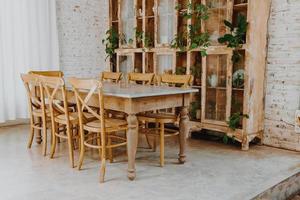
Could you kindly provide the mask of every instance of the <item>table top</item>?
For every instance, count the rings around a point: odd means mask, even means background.
[[[118,84],[114,83],[104,82],[103,85],[103,89],[104,95],[109,96],[114,96],[124,98],[139,98],[143,97],[160,96],[166,95],[183,94],[199,92],[197,89],[189,88],[167,87],[169,86],[154,86],[135,84]]]

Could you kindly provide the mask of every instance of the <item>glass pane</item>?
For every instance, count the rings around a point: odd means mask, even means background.
[[[226,33],[226,27],[224,24],[224,20],[226,20],[227,8],[227,0],[207,0],[206,3],[209,8],[209,19],[206,21],[205,22],[206,31],[211,35],[210,38],[212,45],[219,45],[218,40],[218,38]]]
[[[240,50],[238,51],[234,51],[233,67],[232,82],[232,92],[231,111],[231,115],[235,114],[236,113],[243,113],[244,94],[244,90],[245,66],[245,50]],[[242,128],[242,120],[243,122],[242,118],[239,123],[238,128]]]
[[[158,43],[161,44],[166,44],[171,43],[172,40],[174,35],[174,29],[173,25],[174,23],[175,5],[175,1],[173,0],[161,0],[160,2],[159,0],[158,13],[159,17],[158,30]]]
[[[168,73],[172,73],[173,60],[173,56],[171,55],[158,55],[158,60],[157,73],[160,74]]]
[[[206,119],[221,121],[225,121],[226,119],[226,98],[227,100],[226,93],[226,89],[227,75],[226,77],[227,69],[227,55],[211,55],[207,56],[207,68],[206,85],[207,83],[206,92],[206,106],[205,115]]]
[[[119,58],[120,66],[119,64],[120,68],[120,72],[124,73],[125,74],[126,74],[133,71],[133,69],[132,56],[120,56]]]
[[[122,8],[121,12],[122,26],[122,33],[123,31],[125,41],[128,42],[129,40],[134,38],[134,20],[135,22],[134,15],[134,0],[124,0],[120,1],[122,2],[121,8]]]

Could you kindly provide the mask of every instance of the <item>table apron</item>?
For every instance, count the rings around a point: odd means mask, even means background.
[[[104,96],[104,108],[117,111],[124,112],[128,114],[136,114],[142,112],[161,109],[171,108],[178,107],[189,106],[190,102],[190,94],[189,93],[185,94],[174,94],[170,95],[154,96],[135,98],[127,98],[112,96]],[[89,99],[88,106],[99,107],[98,96],[96,93]],[[76,103],[75,97],[73,92],[68,91],[68,101],[71,103]],[[86,94],[82,95],[85,96]]]

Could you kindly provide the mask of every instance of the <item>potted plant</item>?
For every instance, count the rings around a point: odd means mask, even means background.
[[[201,66],[192,66],[191,69],[191,73],[194,77],[194,85],[199,86],[201,86]]]
[[[243,45],[246,41],[246,33],[248,25],[248,23],[246,17],[246,16],[239,14],[237,20],[237,25],[236,27],[230,22],[226,20],[224,20],[224,24],[230,29],[230,33],[226,34],[218,39],[218,42],[223,44],[223,43],[227,44],[227,47],[232,48],[234,49],[232,58],[233,64],[238,63],[242,56],[239,54],[238,49],[242,47],[242,43]]]

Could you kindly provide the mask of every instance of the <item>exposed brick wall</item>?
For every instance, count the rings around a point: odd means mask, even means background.
[[[268,57],[268,61],[266,77],[266,92],[265,115],[265,135],[264,144],[294,150],[300,151],[300,134],[296,134],[294,130],[294,122],[295,110],[299,109],[300,87],[300,16],[299,12],[300,8],[300,0],[272,0],[272,5],[269,26],[269,36]]]
[[[56,0],[57,12],[57,22],[59,35],[60,57],[61,70],[65,72],[65,76],[90,77],[97,77],[98,73],[103,70],[106,66],[104,62],[105,56],[104,48],[101,42],[107,28],[108,20],[108,0]]]

